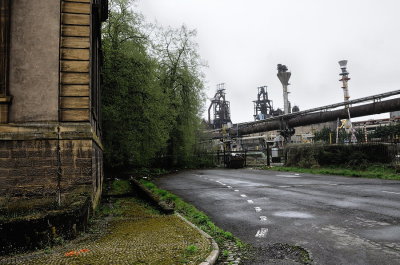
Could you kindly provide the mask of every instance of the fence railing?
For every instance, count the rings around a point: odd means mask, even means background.
[[[334,165],[350,163],[380,163],[387,164],[394,163],[400,165],[400,142],[395,141],[391,142],[383,142],[379,141],[371,142],[365,142],[342,144],[324,144],[320,143],[300,144],[290,144],[285,147],[286,151],[282,152],[282,156],[279,162],[292,161],[293,157],[288,157],[288,150],[292,148],[291,155],[296,155],[297,160],[303,159],[300,156],[307,156],[310,151],[317,161],[319,159],[322,164],[327,165],[331,164]],[[259,166],[268,166],[275,161],[272,157],[271,147],[260,150],[232,151],[218,151],[199,154],[199,156],[206,157],[213,165],[228,167]],[[293,149],[302,149],[301,152]]]

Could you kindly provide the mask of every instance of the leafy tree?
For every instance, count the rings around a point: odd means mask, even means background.
[[[196,30],[188,30],[184,25],[179,29],[168,29],[164,31],[160,31],[156,36],[156,41],[153,52],[160,64],[160,81],[165,92],[171,101],[169,107],[172,114],[175,115],[174,125],[170,136],[168,148],[168,153],[171,159],[169,164],[176,165],[187,165],[190,161],[195,148],[196,138],[196,132],[199,128],[201,123],[200,116],[200,112],[203,101],[203,76],[200,69],[203,65],[200,60],[197,50],[197,45],[193,40],[196,35]]]
[[[355,130],[355,135],[357,139],[357,142],[360,143],[365,142],[365,131],[363,129],[359,128]]]
[[[336,133],[333,133],[331,129],[326,127],[325,127],[319,131],[316,131],[314,134],[314,141],[316,142],[321,141],[327,143],[329,143],[330,138],[330,134],[333,134],[336,138]]]
[[[200,124],[200,111],[203,101],[203,76],[201,72],[202,65],[197,50],[197,45],[193,40],[197,32],[189,30],[184,26],[179,29],[163,29],[154,27],[156,34],[144,34],[145,27],[143,17],[130,9],[134,1],[129,0],[111,0],[110,5],[110,12],[108,21],[104,24],[103,33],[104,64],[103,75],[104,84],[102,93],[103,105],[103,122],[105,153],[105,161],[109,167],[116,167],[133,166],[138,167],[149,166],[166,157],[170,158],[167,165],[180,166],[189,164],[193,155],[196,138],[196,132]]]
[[[371,138],[379,138],[383,141],[388,141],[392,140],[396,138],[400,135],[400,123],[396,123],[398,124],[392,124],[385,126],[380,126],[375,129],[370,135]]]
[[[336,131],[326,127],[325,127],[319,131],[314,132],[314,141],[317,142],[329,143],[330,141],[330,137],[332,137],[332,143],[336,143]],[[347,140],[351,139],[351,133],[345,133],[347,132],[343,129],[339,129],[338,136],[339,143],[344,143],[347,138]],[[357,139],[357,142],[365,142],[365,138],[364,131],[361,129],[356,129],[355,131],[355,135]]]
[[[140,166],[148,166],[159,150],[167,145],[169,127],[167,115],[167,99],[158,84],[156,74],[158,65],[156,61],[148,55],[146,46],[149,42],[146,36],[139,29],[141,17],[127,9],[132,1],[122,0],[113,0],[111,4],[109,19],[104,26],[103,42],[104,56],[103,78],[104,82],[102,94],[105,153],[106,163],[111,167],[118,167],[131,165]]]

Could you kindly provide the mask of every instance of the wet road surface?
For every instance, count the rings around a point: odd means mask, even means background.
[[[217,225],[256,247],[261,249],[276,243],[284,243],[301,246],[311,253],[314,264],[334,265],[343,264],[361,265],[372,264],[389,265],[400,264],[400,181],[394,181],[318,175],[244,169],[239,170],[214,169],[210,170],[197,170],[166,176],[156,180],[157,185],[178,195],[209,215]],[[268,251],[259,251],[256,264],[266,264],[268,259]]]

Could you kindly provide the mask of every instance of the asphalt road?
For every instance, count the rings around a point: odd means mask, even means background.
[[[189,171],[156,179],[156,184],[161,188],[171,191],[209,215],[217,225],[259,249],[265,249],[273,244],[282,243],[301,246],[311,254],[314,264],[328,265],[349,264],[372,264],[389,265],[400,264],[400,181],[392,181],[306,174],[245,169],[238,170],[215,169]],[[258,251],[256,264],[268,264],[269,255],[267,251]]]

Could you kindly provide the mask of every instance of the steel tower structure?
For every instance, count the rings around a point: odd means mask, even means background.
[[[225,125],[228,125],[232,123],[231,121],[230,114],[230,102],[225,100],[225,85],[226,84],[222,83],[221,84],[217,84],[217,89],[216,93],[212,99],[211,98],[211,103],[208,109],[208,122],[211,127],[215,129],[217,129],[221,128]],[[213,120],[211,120],[211,109],[213,113]]]
[[[255,121],[259,120],[263,120],[272,116],[273,116],[273,107],[272,100],[269,100],[268,96],[267,87],[268,86],[260,86],[262,87],[258,87],[258,89],[257,100],[253,101],[254,105],[254,119]]]

